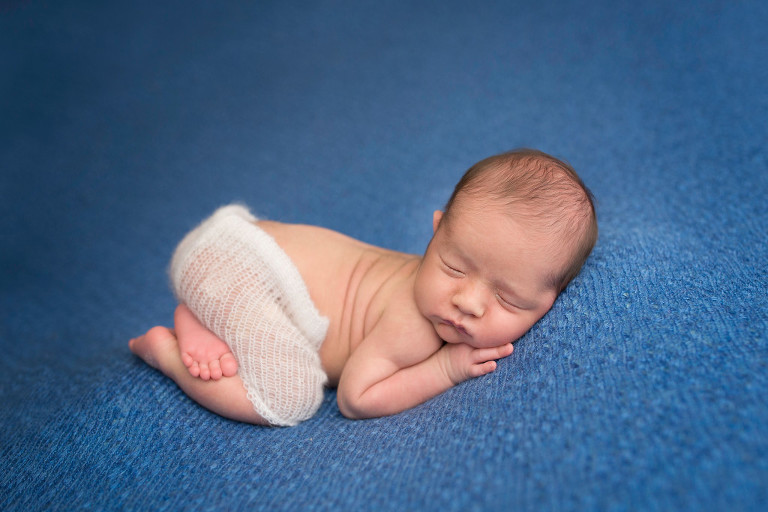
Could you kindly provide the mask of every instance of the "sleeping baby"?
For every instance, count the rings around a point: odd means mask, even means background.
[[[175,251],[170,267],[171,279],[179,303],[174,316],[174,329],[159,326],[130,341],[130,349],[147,363],[163,372],[197,403],[227,418],[263,425],[292,426],[313,416],[321,405],[325,386],[337,387],[337,404],[343,416],[356,419],[391,415],[413,407],[466,380],[495,371],[496,361],[513,353],[513,343],[546,314],[561,291],[577,275],[597,240],[597,224],[592,195],[569,165],[540,151],[519,150],[490,157],[472,166],[460,180],[443,211],[433,212],[433,236],[423,257],[378,248],[324,228],[257,219],[242,205],[223,206],[184,238]]]

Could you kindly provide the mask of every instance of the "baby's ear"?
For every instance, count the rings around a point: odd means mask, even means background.
[[[439,210],[435,210],[433,214],[433,233],[437,233],[436,232],[439,226],[440,222],[443,217],[443,212]]]

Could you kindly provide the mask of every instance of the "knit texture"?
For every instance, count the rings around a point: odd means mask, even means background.
[[[298,2],[237,0],[5,1],[0,8],[0,511],[144,510],[603,511],[761,511],[768,502],[768,49],[768,3],[763,0],[477,0],[309,0]],[[293,428],[258,427],[226,420],[197,405],[166,377],[130,353],[127,341],[156,325],[171,326],[176,302],[168,282],[167,265],[179,240],[219,206],[241,201],[268,219],[323,226],[378,246],[420,255],[432,236],[432,211],[442,208],[462,173],[479,159],[518,147],[534,147],[570,162],[596,196],[601,237],[581,273],[493,373],[464,383],[415,408],[390,417],[352,422],[339,413],[334,389],[326,389],[318,413]]]
[[[176,250],[171,263],[170,273],[177,299],[186,305],[205,326],[228,344],[238,362],[238,371],[256,412],[272,425],[291,426],[311,417],[320,406],[327,377],[322,369],[318,352],[327,331],[328,319],[320,315],[312,302],[305,284],[292,261],[269,235],[254,224],[255,218],[242,206],[233,205],[221,208],[183,239]]]

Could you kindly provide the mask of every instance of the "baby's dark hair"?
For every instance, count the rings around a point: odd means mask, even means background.
[[[561,292],[579,272],[596,243],[598,232],[593,195],[570,165],[541,151],[529,149],[520,149],[487,158],[472,166],[459,181],[445,207],[444,219],[450,219],[452,207],[463,195],[489,197],[489,207],[499,204],[506,208],[514,218],[522,221],[530,228],[561,235],[560,242],[552,250],[570,250],[572,255],[566,268],[551,276],[551,284]]]

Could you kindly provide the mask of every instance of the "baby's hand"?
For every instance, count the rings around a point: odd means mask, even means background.
[[[498,365],[495,360],[509,356],[514,351],[511,343],[506,344],[499,347],[477,349],[463,343],[455,344],[447,343],[440,350],[442,368],[455,386],[468,379],[478,377],[494,371]]]

